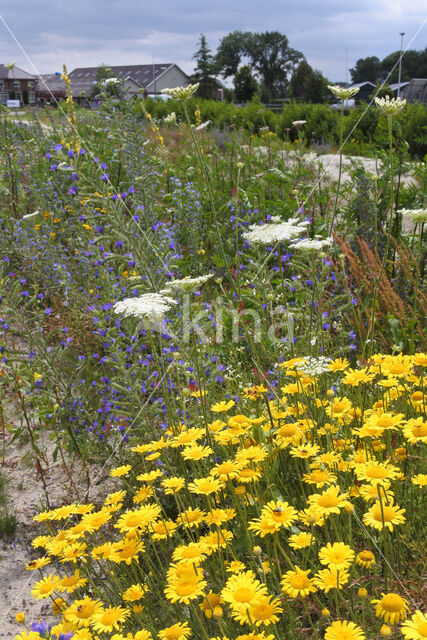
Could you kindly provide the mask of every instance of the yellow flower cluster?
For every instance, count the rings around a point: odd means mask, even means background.
[[[26,568],[42,572],[32,591],[34,598],[61,600],[57,607],[62,620],[52,629],[52,638],[72,631],[75,639],[150,640],[184,640],[191,637],[218,640],[273,640],[287,636],[289,620],[297,621],[328,640],[365,640],[365,629],[340,614],[352,615],[347,592],[359,593],[384,626],[405,622],[410,607],[407,595],[387,591],[380,572],[390,566],[394,528],[409,530],[417,510],[400,506],[403,494],[417,502],[427,477],[418,471],[427,440],[423,370],[427,363],[427,354],[388,356],[378,355],[354,370],[344,358],[332,361],[325,372],[308,375],[299,358],[282,363],[284,379],[280,392],[271,399],[265,387],[245,388],[237,412],[235,401],[213,402],[211,422],[192,426],[176,422],[157,439],[131,445],[127,462],[111,470],[110,476],[124,485],[106,497],[102,504],[70,504],[38,514],[35,520],[48,526],[48,533],[35,538],[32,545],[43,550],[43,555]],[[425,617],[419,610],[401,627],[405,639],[424,638]],[[55,566],[55,571],[43,576],[43,566]],[[381,595],[369,601],[366,595],[375,591]],[[328,624],[330,610],[337,619]],[[30,638],[23,632],[15,640]]]

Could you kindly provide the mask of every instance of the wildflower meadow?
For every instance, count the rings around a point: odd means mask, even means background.
[[[32,558],[27,565],[32,597],[47,605],[35,620],[24,609],[16,614],[14,640],[372,640],[383,637],[408,640],[427,639],[425,564],[426,465],[425,316],[427,309],[425,227],[427,174],[423,157],[412,152],[404,136],[411,107],[401,99],[377,98],[360,117],[377,121],[377,135],[369,149],[378,166],[375,174],[366,171],[360,155],[344,165],[343,148],[352,141],[352,116],[344,113],[344,104],[358,89],[329,88],[342,105],[331,154],[324,154],[304,119],[295,119],[287,132],[271,128],[265,110],[257,108],[261,127],[224,126],[201,117],[211,102],[195,98],[196,85],[165,90],[170,99],[151,110],[153,101],[104,96],[94,109],[80,109],[71,96],[55,110],[30,111],[19,123],[6,109],[0,112],[2,239],[0,247],[0,390],[3,464],[14,442],[25,452],[26,470],[42,485],[42,501],[28,529]],[[67,499],[58,501],[47,481],[51,461],[59,462]],[[325,172],[333,154],[339,158],[338,174],[332,180]],[[419,105],[417,118],[426,126],[426,109]],[[1,523],[14,516],[3,506]],[[415,149],[422,149],[422,124]]]

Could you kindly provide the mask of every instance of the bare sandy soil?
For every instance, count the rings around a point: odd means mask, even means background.
[[[35,600],[31,595],[31,587],[40,577],[40,573],[26,570],[26,564],[41,555],[40,551],[31,547],[31,540],[38,536],[46,533],[43,527],[33,521],[33,516],[46,507],[46,499],[42,483],[33,460],[26,455],[29,447],[20,445],[17,440],[11,444],[12,435],[7,435],[5,464],[0,466],[0,472],[8,479],[5,491],[7,500],[6,504],[9,511],[15,514],[18,524],[16,534],[11,538],[0,539],[0,639],[13,640],[14,636],[24,628],[15,621],[15,616],[20,610],[25,612],[27,625],[42,619],[47,622],[54,622],[50,600]],[[76,499],[70,487],[61,461],[54,462],[52,458],[53,446],[46,433],[41,432],[38,444],[48,463],[45,467],[44,477],[51,508],[67,504]],[[12,409],[5,422],[12,423],[16,421]],[[72,473],[78,479],[80,473],[76,464]],[[91,477],[100,471],[92,467]],[[91,487],[94,495],[100,487]]]

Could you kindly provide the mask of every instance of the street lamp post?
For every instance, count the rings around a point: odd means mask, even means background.
[[[401,65],[402,59],[403,41],[403,37],[405,34],[405,32],[400,32],[401,40],[400,52],[399,61],[398,81],[398,89],[397,96],[400,97],[400,92],[401,74]]]

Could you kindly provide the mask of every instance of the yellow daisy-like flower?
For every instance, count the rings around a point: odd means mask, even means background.
[[[243,462],[238,462],[234,460],[226,460],[212,468],[210,473],[214,476],[219,478],[224,481],[234,478],[238,476],[240,471],[243,467]]]
[[[132,468],[132,466],[130,465],[122,465],[124,466],[117,467],[110,470],[110,474],[108,474],[112,477],[119,477],[126,476]]]
[[[105,609],[100,610],[93,615],[91,622],[91,624],[97,632],[111,632],[116,629],[119,629],[129,616],[131,612],[119,606],[111,606]]]
[[[263,595],[258,598],[246,609],[237,609],[232,611],[232,616],[240,622],[240,624],[254,624],[258,627],[262,625],[267,626],[274,624],[280,620],[278,614],[282,613],[283,609],[278,599],[271,596]]]
[[[158,632],[158,636],[160,640],[186,640],[186,638],[190,637],[192,633],[188,623],[184,622],[185,623],[177,623]]]
[[[311,444],[307,443],[308,444],[302,444],[297,447],[293,447],[289,450],[292,457],[296,457],[298,458],[305,459],[316,456],[319,452],[319,446],[315,444]]]
[[[301,532],[298,534],[292,534],[289,538],[289,546],[296,550],[306,548],[312,545],[315,541],[315,537],[310,533],[305,532]]]
[[[275,640],[275,636],[273,634],[265,635],[265,632],[260,632],[256,633],[253,633],[245,634],[237,636],[236,640]],[[228,640],[228,638],[222,637],[224,638],[212,639],[213,640]]]
[[[126,496],[126,491],[122,490],[120,490],[110,494],[106,497],[104,501],[104,505],[109,508],[117,506],[118,504],[122,504]]]
[[[373,484],[394,480],[400,471],[394,466],[386,463],[382,463],[374,461],[356,465],[356,473],[358,480],[369,482]]]
[[[364,568],[369,569],[375,564],[375,557],[373,553],[369,550],[361,550],[357,555],[355,560],[356,564]]]
[[[193,444],[202,438],[205,434],[205,430],[201,428],[191,428],[183,431],[174,437],[170,445],[174,448],[181,446],[185,446]]]
[[[151,503],[142,506],[138,509],[134,510],[130,510],[121,515],[118,521],[114,526],[119,529],[121,533],[126,532],[139,530],[144,532],[148,527],[148,526],[160,516],[161,508],[156,503]]]
[[[203,523],[206,513],[198,508],[193,509],[191,507],[184,511],[178,516],[177,523],[182,525],[184,528],[188,528],[199,527]]]
[[[249,530],[254,532],[258,535],[263,538],[267,535],[273,535],[279,531],[281,527],[280,523],[278,523],[272,518],[268,515],[264,515],[249,522],[248,526]]]
[[[382,593],[382,598],[371,600],[371,603],[375,605],[375,612],[376,616],[382,618],[387,623],[393,625],[400,620],[405,620],[406,618],[408,607],[407,601],[397,594],[393,593],[386,594]]]
[[[267,596],[266,587],[260,581],[255,578],[255,574],[251,571],[245,571],[237,574],[233,574],[227,581],[225,586],[221,593],[222,598],[231,605],[234,611],[246,612],[247,607],[259,602],[261,596]]]
[[[308,577],[311,572],[310,570],[303,570],[295,565],[295,569],[287,572],[281,582],[281,585],[283,592],[292,598],[296,598],[300,596],[304,598],[310,593],[318,591],[317,590],[312,579]]]
[[[406,377],[412,372],[413,366],[412,362],[410,357],[399,354],[395,356],[386,356],[383,360],[381,364],[381,370],[384,375],[396,378],[397,377]]]
[[[427,484],[427,474],[421,474],[421,473],[414,476],[411,480],[411,482],[415,485],[422,487],[425,487]]]
[[[42,578],[40,581],[36,582],[31,591],[31,593],[36,600],[47,598],[51,596],[58,588],[61,582],[60,577],[52,574]]]
[[[134,559],[137,563],[139,560],[138,555],[143,552],[145,549],[144,543],[136,538],[127,538],[127,537],[112,545],[109,557],[113,562],[118,563],[124,562],[128,565],[130,565]]]
[[[237,573],[241,572],[245,570],[245,566],[242,562],[237,560],[234,560],[229,562],[226,568],[226,571],[230,573]]]
[[[229,400],[228,402],[222,401],[211,406],[211,411],[221,413],[221,412],[225,412],[232,408],[235,404],[235,400]]]
[[[224,599],[218,594],[211,591],[207,594],[206,594],[203,600],[200,604],[200,608],[206,617],[210,620],[213,616],[217,617],[222,614],[222,609],[221,605],[224,604]]]
[[[198,478],[188,485],[188,490],[192,493],[203,495],[210,495],[214,493],[218,493],[223,487],[223,483],[218,479],[210,477],[206,477],[204,478]]]
[[[177,524],[171,520],[162,520],[154,523],[151,527],[151,533],[153,540],[164,540],[173,535],[177,528]]]
[[[311,472],[303,475],[303,481],[308,484],[315,485],[319,488],[335,483],[337,480],[337,476],[326,469],[313,469]]]
[[[62,613],[65,620],[77,626],[78,628],[83,627],[89,627],[93,620],[94,615],[103,609],[102,603],[98,600],[93,600],[86,595],[83,599],[74,601],[75,602]]]
[[[411,444],[415,444],[419,442],[427,443],[427,423],[422,417],[417,418],[408,420],[406,424],[403,429],[404,436]]]
[[[152,483],[156,481],[156,480],[164,474],[161,473],[163,472],[158,469],[154,469],[154,470],[140,474],[135,478],[139,481],[143,482]]]
[[[111,519],[112,515],[110,509],[103,507],[100,511],[92,513],[86,514],[82,519],[80,524],[84,527],[85,530],[92,532],[100,528]]]
[[[334,569],[330,569],[328,568],[317,572],[312,582],[321,590],[325,591],[326,594],[332,589],[339,589],[341,590],[344,585],[348,583],[349,578],[349,574],[346,570],[342,570],[338,571]]]
[[[226,548],[228,543],[234,538],[233,534],[231,531],[225,529],[215,530],[204,536],[199,539],[199,543],[206,545],[206,546],[210,552],[218,551],[220,547],[221,548]]]
[[[134,504],[140,504],[146,501],[146,500],[154,495],[154,492],[152,487],[148,485],[142,485],[137,491],[133,497],[132,500]]]
[[[149,589],[144,585],[139,583],[130,586],[127,590],[123,593],[122,598],[125,602],[135,602],[143,598]]]
[[[205,458],[212,454],[213,450],[209,446],[205,445],[195,445],[184,448],[181,454],[184,460],[192,460],[197,461]]]
[[[326,628],[324,639],[327,640],[366,640],[366,637],[361,627],[352,622],[343,620],[345,621],[334,621],[331,625]]]
[[[327,490],[320,494],[312,494],[309,498],[309,505],[319,512],[324,518],[334,513],[339,514],[340,510],[348,505],[348,497],[347,493],[341,494],[339,492],[339,487],[331,486]]]
[[[347,545],[341,542],[336,542],[332,544],[330,543],[320,549],[319,553],[319,557],[321,564],[326,565],[330,568],[338,570],[345,569],[349,567],[353,561],[356,553]]]
[[[185,482],[184,478],[178,477],[173,477],[166,479],[162,480],[161,484],[164,489],[165,494],[172,495],[179,492],[183,488],[185,487]]]
[[[350,366],[350,362],[345,358],[337,358],[333,360],[333,361],[329,363],[328,367],[330,371],[342,371],[346,369]]]
[[[207,558],[207,550],[205,545],[198,542],[193,542],[186,545],[181,545],[175,548],[174,553],[173,551],[172,559],[177,562],[188,562],[198,564]]]
[[[164,590],[165,597],[173,603],[178,602],[184,604],[188,604],[202,595],[207,584],[206,580],[204,580],[200,574],[195,573],[193,568],[193,570],[180,579],[177,579],[167,585],[167,586]]]
[[[416,610],[415,614],[401,626],[401,631],[405,640],[423,640],[427,639],[427,616],[420,611],[421,610]]]
[[[369,372],[367,368],[357,369],[353,369],[349,368],[346,372],[342,379],[341,378],[341,383],[351,386],[359,386],[360,384],[369,383],[373,380],[375,376],[375,372]]]
[[[214,525],[221,526],[222,524],[235,518],[236,514],[235,510],[231,508],[226,509],[214,509],[207,513],[205,520],[206,524],[210,526]]]
[[[68,592],[66,593],[71,593],[78,588],[84,586],[87,582],[87,578],[81,576],[80,572],[77,568],[72,575],[63,577],[60,581],[58,586],[58,590],[62,592],[63,591]]]
[[[373,505],[369,511],[364,514],[363,519],[364,524],[372,527],[380,531],[385,527],[392,531],[395,525],[403,524],[406,520],[404,514],[406,510],[405,509],[401,509],[391,501],[390,501],[388,505],[378,501],[378,502]]]
[[[46,556],[42,557],[29,562],[26,566],[26,570],[33,570],[41,568],[51,563],[51,559]]]
[[[265,517],[271,519],[280,526],[290,527],[295,520],[297,520],[298,516],[296,509],[286,502],[279,500],[269,502],[262,508],[261,517]]]
[[[251,445],[237,451],[235,458],[236,462],[244,464],[242,465],[254,464],[258,464],[265,460],[268,455],[268,451],[264,445]]]

